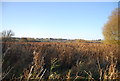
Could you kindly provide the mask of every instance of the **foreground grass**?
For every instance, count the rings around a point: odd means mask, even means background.
[[[112,80],[110,79],[118,80],[120,76],[120,62],[118,45],[113,44],[91,43],[51,43],[47,42],[42,43],[28,42],[24,42],[20,43],[8,43],[4,44],[3,42],[3,58],[2,62],[3,62],[2,68],[3,76],[2,74],[3,80],[7,79],[11,80],[13,79],[26,80],[28,81],[32,79],[39,80],[69,80],[73,81],[81,79],[86,80]]]

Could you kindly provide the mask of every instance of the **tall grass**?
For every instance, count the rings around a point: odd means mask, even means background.
[[[98,43],[100,44],[94,43],[47,43],[49,42],[44,43],[26,42],[22,42],[20,43],[9,43],[9,45],[5,48],[3,48],[4,52],[3,53],[3,79],[13,79],[28,80],[28,81],[32,79],[39,80],[49,80],[47,79],[56,80],[77,80],[81,79],[92,80],[105,80],[120,79],[120,66],[119,68],[120,63],[120,59],[118,56],[119,52],[118,46],[113,44],[106,44]]]

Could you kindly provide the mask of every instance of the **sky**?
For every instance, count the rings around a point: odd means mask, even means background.
[[[15,37],[23,37],[42,38],[57,38],[76,39],[80,39],[91,40],[102,39],[104,38],[102,34],[102,29],[104,26],[104,25],[108,20],[108,18],[113,10],[118,7],[118,3],[116,2],[3,2],[2,5],[2,30],[11,30],[15,33]]]

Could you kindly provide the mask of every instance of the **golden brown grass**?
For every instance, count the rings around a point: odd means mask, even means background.
[[[11,79],[17,77],[15,78],[23,80],[25,79],[29,80],[34,79],[40,80],[45,79],[56,79],[60,80],[67,79],[67,80],[71,79],[75,81],[75,80],[79,79],[102,80],[100,81],[107,79],[120,79],[120,72],[120,63],[119,52],[118,45],[112,44],[92,43],[57,43],[41,42],[39,43],[31,42],[11,43],[13,42],[10,43],[9,42],[5,48],[3,48],[3,54],[5,54],[3,60],[3,74],[7,74],[7,76],[3,76],[5,80],[6,78]],[[7,68],[8,70],[10,70],[11,73],[6,73]],[[57,58],[56,62],[51,62],[56,58]],[[9,51],[7,51],[8,49],[9,46]],[[9,67],[11,68],[8,69],[8,66]],[[11,67],[16,66],[13,68]]]

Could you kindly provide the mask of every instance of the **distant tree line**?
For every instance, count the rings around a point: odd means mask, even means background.
[[[12,37],[16,34],[11,30],[4,30],[2,33],[2,41],[5,42],[60,42],[73,43],[73,42],[76,43],[94,43],[98,42],[96,43],[101,42],[101,39],[96,40],[92,40],[88,41],[90,40],[79,39],[75,39],[71,40],[69,39],[55,38],[37,38],[23,37],[22,38],[16,37]]]

